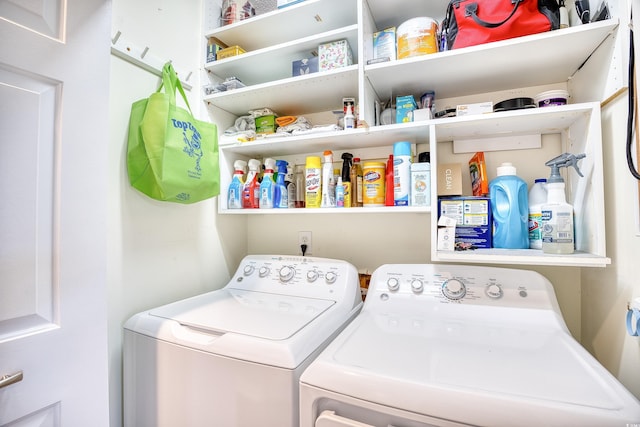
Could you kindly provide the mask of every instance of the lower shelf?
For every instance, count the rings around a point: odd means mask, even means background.
[[[386,206],[382,207],[363,207],[341,208],[310,208],[288,209],[220,209],[218,213],[225,214],[248,215],[275,215],[298,214],[304,215],[311,214],[349,214],[390,213],[394,214],[403,213],[431,213],[431,207],[415,207]]]
[[[494,264],[510,264],[533,265],[562,266],[593,267],[605,267],[611,263],[610,258],[578,251],[567,255],[545,254],[542,250],[528,249],[477,249],[469,251],[434,251],[432,255],[432,261],[441,262],[471,263]]]

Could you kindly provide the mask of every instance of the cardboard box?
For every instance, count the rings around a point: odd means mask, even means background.
[[[292,76],[297,76],[304,75],[317,72],[319,71],[318,64],[318,57],[313,57],[309,58],[298,60],[292,62]]]
[[[396,60],[396,27],[389,27],[389,28],[373,33],[373,58],[376,59],[387,58],[390,60]]]
[[[456,221],[455,239],[456,243],[463,243],[470,244],[478,248],[492,248],[492,224],[491,205],[490,198],[486,197],[458,197],[438,199],[438,211],[440,217],[445,216]]]
[[[293,5],[301,2],[305,0],[277,0],[277,8],[281,8]]]
[[[212,38],[208,42],[206,48],[206,63],[210,63],[216,61],[218,58],[218,53],[226,47],[228,47]]]
[[[396,97],[396,123],[402,123],[413,122],[413,113],[417,108],[417,104],[412,94],[407,96],[400,96]]]
[[[488,102],[469,104],[457,105],[456,112],[456,116],[464,116],[491,113],[493,112],[493,102]]]
[[[438,196],[458,196],[462,195],[462,180],[461,165],[458,163],[454,163],[450,164],[438,164]]]
[[[269,115],[265,116],[257,117],[255,119],[256,133],[259,134],[270,134],[275,133],[276,129],[275,116],[273,115]]]
[[[320,71],[325,71],[348,66],[353,64],[352,52],[348,42],[346,39],[320,44],[318,48],[319,68]]]

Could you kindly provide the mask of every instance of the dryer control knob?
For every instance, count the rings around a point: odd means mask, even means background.
[[[247,265],[243,268],[243,272],[245,276],[249,276],[250,275],[254,272],[255,268],[253,265]]]
[[[259,269],[259,275],[261,278],[265,277],[269,275],[270,270],[268,267],[264,266]]]
[[[335,283],[337,279],[337,274],[334,272],[327,272],[325,275],[325,279],[326,283],[331,284]]]
[[[309,282],[313,282],[317,279],[319,275],[317,270],[311,270],[307,272],[307,279]]]
[[[503,293],[502,289],[499,285],[495,284],[491,284],[486,287],[485,292],[490,298],[494,299],[498,299],[502,297]]]
[[[400,283],[398,279],[394,277],[392,277],[387,280],[387,285],[389,290],[392,291],[396,291],[399,289]]]
[[[290,281],[295,275],[295,269],[289,266],[283,266],[279,271],[279,276],[281,281],[286,282]]]
[[[411,281],[411,288],[414,293],[422,293],[424,289],[424,286],[422,280],[418,279],[415,279]]]
[[[454,279],[450,279],[445,281],[442,285],[442,291],[445,297],[452,300],[460,300],[465,296],[466,292],[466,286],[460,280]]]

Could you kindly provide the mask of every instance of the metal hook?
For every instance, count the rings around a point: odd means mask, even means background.
[[[117,31],[116,35],[112,39],[112,44],[116,44],[121,35],[121,31]]]

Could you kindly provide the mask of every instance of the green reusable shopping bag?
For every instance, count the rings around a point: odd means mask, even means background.
[[[127,153],[127,167],[129,179],[132,186],[152,198],[157,200],[188,204],[217,196],[220,190],[220,180],[217,129],[214,124],[195,119],[192,114],[181,84],[171,64],[167,63],[163,68],[163,80],[158,90],[148,98],[137,101],[132,104],[130,116]],[[189,110],[176,106],[175,89],[177,88]]]

